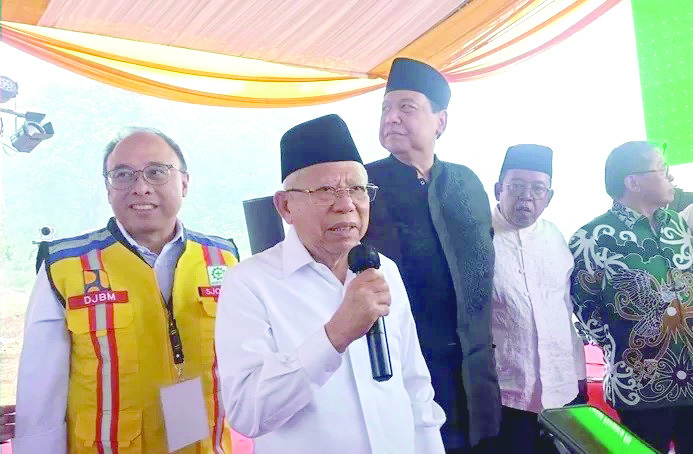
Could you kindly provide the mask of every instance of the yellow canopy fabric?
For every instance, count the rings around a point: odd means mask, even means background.
[[[428,62],[440,69],[451,82],[485,77],[550,48],[584,27],[616,5],[621,0],[417,0],[417,8],[402,9],[402,5],[412,5],[411,0],[353,0],[338,8],[330,1],[301,0],[265,2],[265,8],[250,16],[237,13],[239,7],[251,8],[255,0],[234,1],[234,10],[223,0],[206,2],[204,9],[191,16],[189,10],[172,10],[168,1],[165,13],[157,10],[156,5],[164,0],[150,0],[143,11],[139,0],[103,3],[96,0],[3,0],[1,30],[3,42],[74,72],[114,86],[150,95],[183,102],[232,107],[291,107],[333,102],[383,87],[392,58],[406,56]],[[160,24],[163,33],[151,33],[155,24]],[[334,30],[340,21],[346,22],[342,29]],[[208,24],[214,18],[214,28]]]
[[[332,73],[198,51],[56,29],[2,22],[2,41],[21,50],[74,72],[120,88],[182,102],[231,107],[290,107],[333,102],[373,90],[382,86],[384,81],[350,77]],[[174,60],[188,63],[172,66]],[[229,67],[232,72],[222,72]]]

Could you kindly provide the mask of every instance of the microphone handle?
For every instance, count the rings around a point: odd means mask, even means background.
[[[367,340],[373,379],[380,382],[388,380],[392,377],[392,370],[388,343],[386,333],[384,317],[379,317],[368,332],[366,336]]]

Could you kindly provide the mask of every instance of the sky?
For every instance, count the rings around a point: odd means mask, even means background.
[[[624,1],[582,31],[550,50],[503,73],[481,80],[453,84],[447,129],[435,146],[440,159],[467,165],[481,177],[494,207],[493,189],[507,146],[519,143],[538,143],[554,149],[554,198],[543,216],[556,224],[567,238],[581,226],[608,209],[611,202],[604,190],[603,171],[605,158],[612,149],[625,141],[646,139],[630,2]],[[71,124],[87,121],[94,125],[94,142],[105,145],[121,126],[150,122],[168,133],[186,149],[195,151],[190,164],[193,182],[199,185],[214,185],[214,178],[251,178],[241,191],[218,195],[239,214],[242,200],[269,195],[279,187],[279,138],[290,127],[303,121],[330,113],[337,113],[346,120],[365,163],[388,156],[377,141],[382,90],[328,105],[286,109],[237,109],[188,105],[106,87],[0,44],[0,73],[20,83],[20,97],[2,107],[47,112],[56,127],[55,144],[70,133]],[[22,161],[56,159],[55,151],[47,141],[35,149],[30,156],[0,154],[0,164],[16,172],[22,168]],[[106,90],[119,100],[117,105],[101,105],[95,113],[82,110],[84,97],[98,96]],[[230,150],[198,151],[206,138],[229,136]],[[693,176],[693,164],[673,168],[676,181],[681,186]],[[231,160],[233,164],[220,175],[204,166],[209,161]],[[231,230],[244,255],[248,256],[248,244],[242,226]],[[58,108],[44,96],[31,96],[51,89],[67,100]],[[10,187],[0,191],[3,207],[11,203],[10,197],[17,197]],[[6,130],[2,141],[8,141],[14,126],[12,120],[3,115]],[[193,210],[186,205],[182,217],[196,223]],[[94,208],[107,215],[109,210],[103,190],[103,202]],[[101,163],[89,157],[83,164],[97,168]],[[252,144],[252,149],[234,150],[233,144]],[[28,193],[23,203],[30,204],[37,195]],[[82,232],[70,231],[62,233],[73,235]]]

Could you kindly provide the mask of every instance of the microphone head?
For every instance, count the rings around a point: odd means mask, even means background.
[[[379,254],[375,248],[362,244],[358,244],[349,251],[348,256],[348,265],[350,270],[356,274],[369,268],[373,268],[378,269],[380,266]]]

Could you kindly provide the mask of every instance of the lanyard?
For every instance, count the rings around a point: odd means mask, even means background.
[[[170,343],[172,348],[174,364],[179,365],[184,362],[184,358],[183,347],[181,338],[172,309],[172,303],[170,302],[165,305],[167,316],[168,332]]]
[[[173,312],[173,286],[170,298],[164,299],[165,303],[164,306],[167,316],[167,326],[169,339],[172,349],[174,363],[178,372],[178,382],[181,380],[183,365],[185,356],[184,355],[182,341]],[[220,250],[216,247],[212,246],[202,245],[202,251],[207,268],[210,281],[210,284],[219,284],[216,281],[221,279],[215,276],[214,269],[219,268],[226,269],[225,260]],[[175,280],[175,270],[174,272],[174,282]]]
[[[167,329],[175,366],[177,371],[177,382],[181,382],[183,369],[183,365],[185,357],[184,355],[182,341],[173,312],[172,296],[168,301],[164,299],[164,307],[167,317]]]

